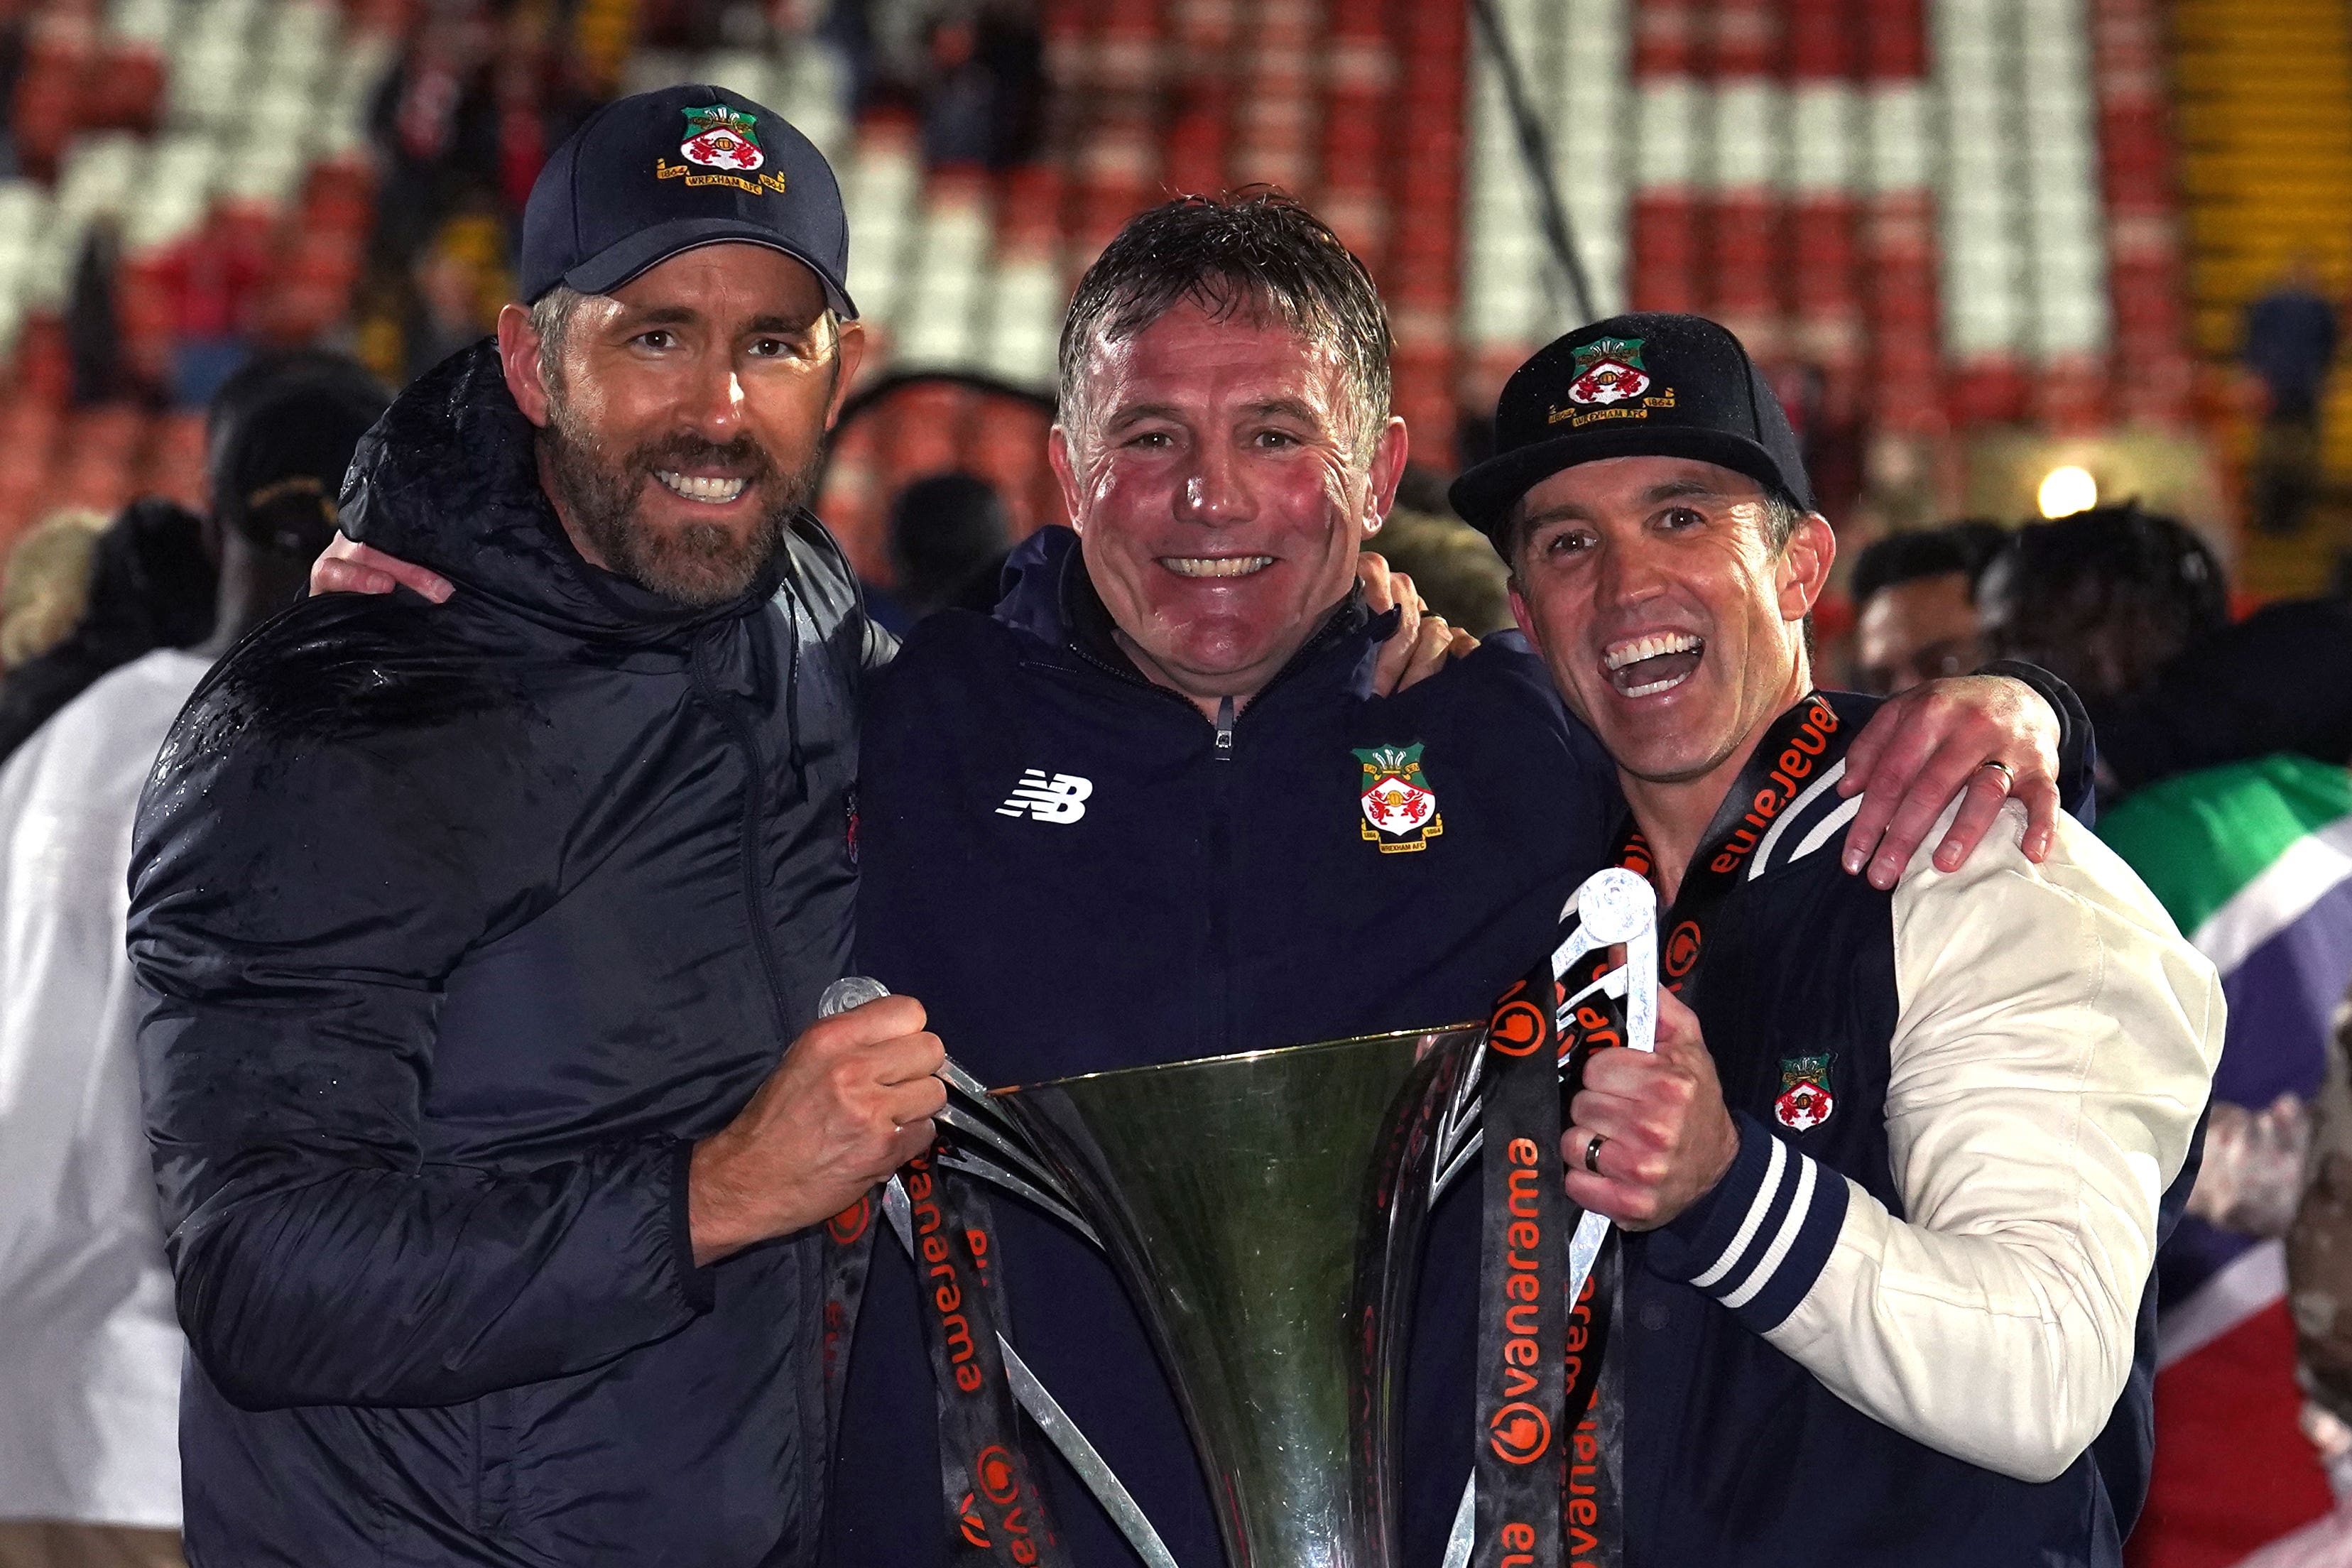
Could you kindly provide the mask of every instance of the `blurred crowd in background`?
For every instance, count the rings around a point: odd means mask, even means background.
[[[2194,1221],[2166,1255],[2158,1489],[2131,1551],[2142,1568],[2341,1561],[2352,1470],[2352,1100],[2330,1024],[2352,971],[2352,505],[2337,396],[2338,295],[2352,266],[2352,9],[2276,0],[2251,32],[2210,0],[1507,0],[1482,14],[1515,48],[1507,66],[1469,5],[1413,0],[0,0],[0,763],[108,674],[167,649],[201,652],[155,667],[189,684],[325,535],[316,483],[287,510],[275,485],[319,468],[325,437],[271,444],[216,408],[242,370],[300,350],[351,407],[362,374],[393,390],[485,332],[511,290],[515,225],[546,154],[602,100],[674,80],[719,80],[790,118],[835,161],[851,220],[852,286],[880,345],[849,403],[817,507],[866,578],[876,616],[898,631],[944,609],[988,610],[1008,550],[1063,513],[1045,460],[1058,324],[1070,283],[1121,221],[1165,191],[1276,183],[1313,204],[1370,265],[1392,311],[1397,392],[1416,458],[1379,547],[1451,622],[1486,635],[1511,624],[1502,563],[1445,509],[1444,482],[1487,446],[1484,416],[1504,373],[1552,334],[1620,307],[1703,310],[1738,327],[1798,418],[1843,560],[1817,625],[1826,682],[1882,692],[2022,657],[2069,680],[2096,723],[2102,828],[2226,975],[2233,1015]],[[0,1214],[0,1391],[37,1290]],[[21,999],[0,994],[0,1173],[24,1098]],[[43,920],[0,874],[0,954]]]

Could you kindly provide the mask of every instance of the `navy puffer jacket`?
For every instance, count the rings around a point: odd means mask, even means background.
[[[307,601],[255,633],[208,679],[172,731],[141,810],[132,872],[131,954],[152,995],[140,1046],[181,1318],[194,1350],[182,1411],[188,1556],[202,1564],[798,1564],[812,1553],[825,1436],[814,1336],[821,1308],[814,1240],[792,1237],[695,1268],[684,1215],[689,1142],[724,1124],[772,1068],[849,951],[856,699],[873,644],[845,560],[813,519],[795,526],[782,572],[730,605],[688,612],[582,563],[538,489],[530,435],[487,344],[447,363],[403,396],[362,447],[345,504],[347,530],[456,581],[451,604],[347,595]]]

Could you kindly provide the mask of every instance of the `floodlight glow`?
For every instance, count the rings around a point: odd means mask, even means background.
[[[2093,476],[2081,467],[2063,466],[2049,472],[2041,482],[2037,495],[2038,509],[2044,519],[2054,520],[2094,509],[2098,503],[2098,487]]]

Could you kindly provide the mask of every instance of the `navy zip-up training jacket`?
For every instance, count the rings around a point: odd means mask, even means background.
[[[855,885],[849,816],[862,667],[874,649],[845,561],[813,519],[794,522],[782,572],[730,605],[686,612],[580,561],[539,489],[530,436],[488,345],[446,363],[400,398],[361,449],[344,517],[352,534],[448,575],[459,592],[438,608],[411,595],[311,598],[256,632],[205,680],[167,741],[138,819],[130,942],[151,1000],[140,1048],[181,1320],[193,1347],[182,1415],[187,1555],[197,1567],[593,1563],[723,1568],[811,1561],[823,1481],[819,1238],[805,1232],[695,1268],[684,1209],[689,1142],[723,1126],[772,1069],[846,958]]]
[[[1385,700],[1369,694],[1377,647],[1395,624],[1350,599],[1221,736],[1190,701],[1146,681],[1117,648],[1070,532],[1053,529],[1023,547],[996,618],[950,611],[924,621],[876,685],[865,742],[859,967],[924,1003],[948,1049],[986,1083],[1002,1084],[1482,1017],[1495,995],[1549,943],[1565,896],[1601,861],[1620,799],[1611,762],[1559,703],[1542,665],[1509,633],[1416,687]],[[997,1199],[1013,1342],[1134,1493],[1181,1563],[1222,1562],[1209,1494],[1142,1327],[1105,1260],[1034,1210]],[[910,1268],[887,1232],[878,1238],[845,1405],[828,1561],[903,1568],[948,1561],[933,1405]],[[1469,1470],[1475,1241],[1469,1183],[1458,1183],[1436,1217],[1408,1394],[1407,1562],[1434,1563]],[[1360,751],[1415,746],[1438,830],[1370,837]],[[1073,1563],[1092,1568],[1139,1561],[1055,1453],[1036,1444]]]

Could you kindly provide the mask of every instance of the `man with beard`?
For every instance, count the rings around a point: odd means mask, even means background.
[[[1570,1199],[1626,1226],[1622,1387],[1601,1394],[1622,1413],[1626,1560],[1759,1567],[1826,1563],[2116,1564],[2148,1485],[2155,1247],[2179,1213],[2223,1027],[2218,981],[2132,871],[2079,825],[2061,817],[2045,858],[2028,858],[2024,816],[2011,804],[1967,863],[1916,854],[1887,885],[1846,877],[1830,853],[1856,731],[1880,703],[1815,690],[1805,627],[1835,556],[1785,415],[1733,334],[1699,317],[1638,313],[1580,328],[1521,366],[1500,395],[1496,456],[1461,477],[1450,494],[1511,565],[1514,613],[1565,700],[1609,749],[1627,803],[1613,856],[1654,884],[1666,941],[1655,1051],[1599,1050],[1586,1066],[1562,1143]],[[1633,394],[1596,396],[1599,364],[1639,367]],[[1968,794],[2003,794],[1988,766]]]
[[[819,1351],[821,1231],[811,1229],[929,1143],[942,1052],[912,999],[814,1024],[819,991],[843,969],[854,880],[856,713],[865,667],[877,652],[845,560],[802,503],[859,353],[837,187],[818,152],[768,110],[715,88],[686,86],[604,109],[549,162],[526,211],[520,304],[501,311],[496,341],[449,360],[404,395],[363,442],[346,489],[344,528],[435,571],[463,591],[438,609],[413,595],[313,598],[257,630],[204,683],[171,732],[142,805],[133,854],[130,950],[150,997],[140,1045],[180,1321],[193,1348],[182,1409],[188,1556],[193,1563],[804,1563],[812,1553],[828,1431]]]

